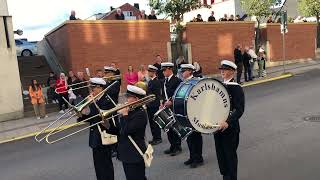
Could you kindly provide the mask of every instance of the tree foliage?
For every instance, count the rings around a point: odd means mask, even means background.
[[[164,14],[168,17],[171,17],[172,20],[177,20],[175,21],[179,22],[183,21],[183,16],[184,14],[193,10],[199,9],[203,7],[211,7],[202,3],[198,0],[149,0],[149,4],[152,9],[157,10],[159,14]]]
[[[270,8],[275,2],[274,0],[240,0],[240,3],[242,8],[248,15],[252,16],[256,16],[258,21],[262,20],[260,19],[262,18],[270,15],[272,12]]]
[[[308,17],[311,16],[315,16],[320,15],[320,0],[299,0],[298,2],[298,6],[299,12],[303,14],[303,15]]]

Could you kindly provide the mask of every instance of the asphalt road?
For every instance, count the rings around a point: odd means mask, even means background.
[[[320,70],[315,70],[287,79],[281,80],[245,88],[246,100],[246,111],[241,120],[241,126],[240,145],[238,150],[239,160],[239,180],[299,180],[303,179],[318,180],[320,176],[320,122],[306,122],[302,118],[309,115],[320,115],[319,103],[320,99]],[[88,146],[88,136],[87,132],[60,143],[52,145],[38,144],[31,138],[0,145],[0,180],[94,180],[95,176],[92,161],[91,150]],[[188,151],[185,141],[183,145],[183,153],[176,157],[165,156],[162,151],[169,146],[165,135],[163,143],[155,147],[155,157],[152,167],[145,170],[149,180],[205,180],[222,179],[219,174],[214,145],[213,136],[204,135],[204,153],[205,165],[196,169],[190,169],[182,164],[188,157]],[[116,179],[125,180],[121,163],[114,159]]]

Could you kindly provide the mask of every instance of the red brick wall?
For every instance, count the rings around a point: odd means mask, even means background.
[[[133,12],[133,16],[136,16],[137,20],[140,13],[141,13],[140,10],[136,8],[128,3],[125,4],[119,7],[122,11],[131,11]],[[114,10],[111,14],[105,17],[104,20],[115,20],[116,10]]]
[[[187,23],[186,30],[186,41],[191,44],[193,62],[198,61],[203,69],[204,74],[210,74],[219,72],[218,69],[221,60],[226,59],[234,61],[233,53],[234,49],[237,44],[241,44],[243,46],[248,46],[253,44],[254,40],[254,23],[250,22],[211,22],[209,23]]]
[[[286,60],[290,60],[310,58],[315,58],[315,54],[316,44],[315,42],[316,38],[316,24],[312,23],[298,23],[294,24],[288,24],[288,32],[286,35]],[[280,32],[280,24],[267,24],[263,31],[264,33],[262,34],[263,38],[267,41],[269,45],[267,51],[268,59],[272,61],[282,61],[283,55],[282,35]]]
[[[85,71],[86,67],[90,68],[91,73],[94,74],[97,69],[100,69],[114,61],[118,64],[122,73],[126,72],[129,64],[133,66],[134,70],[137,71],[140,64],[154,64],[155,54],[159,54],[166,58],[167,56],[167,44],[170,40],[169,29],[169,21],[114,21],[110,20],[106,21],[102,20],[103,21],[69,21],[46,36],[56,53],[62,62],[67,62],[65,68],[77,71]],[[126,86],[124,82],[122,86]]]

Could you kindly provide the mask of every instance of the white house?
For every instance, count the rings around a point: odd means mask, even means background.
[[[5,121],[5,120],[21,118],[23,115],[23,107],[21,87],[21,83],[19,75],[18,63],[16,53],[12,20],[12,16],[9,16],[7,4],[6,0],[0,0],[0,58],[1,62],[0,71],[0,81],[1,85],[0,92],[0,121]]]

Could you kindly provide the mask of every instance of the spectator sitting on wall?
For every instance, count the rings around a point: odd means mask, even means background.
[[[242,18],[241,20],[240,15],[236,15],[235,20],[236,21],[242,21]]]
[[[194,77],[198,77],[202,78],[203,77],[202,74],[202,68],[199,63],[195,61],[193,64],[195,68],[195,72],[193,74]]]
[[[125,19],[124,14],[123,14],[121,9],[119,7],[116,11],[115,19],[118,20],[124,20]]]
[[[224,17],[219,20],[221,21],[228,21],[228,19],[227,14],[224,14]]]
[[[57,79],[54,72],[49,72],[49,76],[47,80],[47,86],[50,86],[50,84],[55,83]]]
[[[145,10],[141,10],[140,14],[138,15],[138,19],[144,20],[148,19],[148,17],[145,13]]]
[[[269,16],[267,22],[268,23],[273,23],[272,16]]]
[[[228,21],[234,21],[234,15],[230,15],[230,19],[229,17]]]
[[[200,14],[198,14],[195,22],[203,22],[203,20]]]
[[[133,71],[133,69],[131,65],[129,65],[128,68],[128,72],[124,73],[126,74],[124,75],[128,85],[133,85],[138,82],[138,75],[137,73]]]
[[[151,13],[148,17],[148,19],[152,20],[156,20],[157,18],[155,14],[155,11],[153,10],[151,10]]]
[[[210,17],[209,15],[208,22],[216,21],[214,14],[214,11],[213,12],[212,10],[211,15]]]
[[[76,13],[73,9],[71,12],[70,18],[69,16],[69,20],[78,20],[80,19],[75,17]]]

